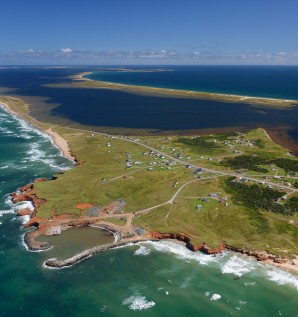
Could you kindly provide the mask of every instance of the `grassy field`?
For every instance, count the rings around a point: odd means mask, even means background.
[[[135,141],[160,151],[175,158],[180,154],[183,160],[190,163],[196,162],[202,166],[222,172],[228,169],[220,162],[226,157],[241,155],[263,155],[267,157],[286,157],[286,150],[272,142],[261,128],[247,133],[217,136],[203,136],[206,142],[216,142],[216,154],[211,147],[208,157],[214,158],[210,161],[205,154],[201,159],[201,148],[179,142],[179,137],[156,137],[120,138],[63,128],[55,128],[66,139],[78,160],[86,161],[81,167],[77,167],[56,176],[57,180],[36,184],[35,191],[38,196],[47,199],[47,203],[38,208],[38,216],[49,217],[53,209],[58,214],[67,213],[80,215],[80,210],[74,207],[78,203],[87,202],[99,206],[105,206],[120,198],[126,202],[123,212],[134,213],[133,223],[152,232],[156,230],[162,232],[185,233],[190,237],[193,243],[207,242],[211,247],[216,247],[223,239],[232,245],[241,247],[246,246],[252,249],[264,249],[283,256],[297,253],[298,241],[297,227],[298,221],[297,214],[286,215],[258,210],[251,210],[233,201],[233,197],[226,192],[224,182],[228,176],[214,172],[205,172],[195,175],[193,168],[189,168],[184,164],[177,162],[169,167],[170,159],[131,141]],[[275,174],[286,176],[284,169],[278,168],[276,172],[260,173],[248,170],[246,174],[251,174],[258,179],[270,176],[270,181],[280,185],[286,181],[272,178]],[[112,223],[124,225],[120,220],[106,218]],[[180,188],[182,188],[172,202],[168,202]],[[297,195],[297,193],[288,191],[288,195]],[[147,211],[142,211],[155,206],[157,207]],[[209,197],[213,193],[218,197]],[[220,203],[218,198],[225,198]],[[256,146],[254,140],[259,140]],[[236,172],[228,168],[229,172]],[[286,180],[295,181],[291,178]]]
[[[67,140],[71,150],[78,160],[83,161],[82,165],[56,175],[57,179],[35,184],[34,190],[39,198],[45,198],[47,202],[38,209],[37,217],[50,218],[54,210],[57,215],[66,213],[76,217],[81,214],[81,210],[75,207],[79,203],[90,203],[103,208],[120,198],[126,202],[122,212],[134,214],[133,223],[151,232],[155,231],[187,234],[194,244],[204,241],[211,247],[215,247],[223,240],[232,245],[240,247],[246,246],[252,249],[267,250],[283,256],[290,256],[297,253],[298,243],[298,212],[288,215],[261,210],[250,209],[235,201],[233,195],[226,192],[225,181],[228,177],[249,178],[247,184],[252,185],[267,186],[269,182],[290,197],[297,197],[297,190],[293,185],[297,180],[296,172],[290,173],[276,164],[264,164],[259,166],[267,169],[266,173],[253,170],[236,170],[224,164],[225,160],[245,155],[262,157],[269,161],[280,158],[293,160],[292,164],[295,170],[298,159],[288,157],[287,150],[272,141],[263,129],[257,129],[249,132],[185,137],[171,136],[114,137],[97,133],[40,123],[29,117],[27,105],[12,97],[1,97],[0,102],[9,104],[12,110],[41,129],[52,128]],[[126,222],[116,218],[107,218],[103,220],[123,226]],[[195,174],[195,168],[191,164],[210,170]],[[221,203],[218,198],[225,198]],[[214,193],[218,197],[210,197]]]

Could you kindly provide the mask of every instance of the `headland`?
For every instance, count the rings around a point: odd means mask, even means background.
[[[46,249],[50,245],[38,243],[38,235],[54,235],[77,226],[98,225],[114,231],[122,238],[115,245],[96,248],[64,263],[50,261],[48,265],[67,266],[104,250],[121,245],[134,242],[165,239],[176,239],[184,242],[189,249],[215,255],[225,249],[236,251],[285,268],[297,271],[297,231],[298,221],[297,204],[298,194],[296,172],[298,168],[297,159],[287,156],[288,150],[274,143],[262,129],[244,132],[182,137],[173,136],[127,137],[119,135],[115,136],[96,132],[49,125],[38,122],[26,112],[27,107],[21,100],[9,97],[1,98],[1,103],[16,115],[30,122],[43,131],[49,131],[62,151],[77,162],[74,168],[61,174],[54,175],[52,179],[38,179],[32,184],[28,184],[12,195],[13,202],[32,201],[35,210],[19,210],[20,215],[29,214],[31,218],[26,227],[32,226],[37,229],[26,234],[25,241],[32,250]]]

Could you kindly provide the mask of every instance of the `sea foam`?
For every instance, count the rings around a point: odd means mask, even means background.
[[[218,262],[218,258],[203,254],[204,253],[198,252],[193,252],[187,249],[184,245],[169,241],[161,241],[157,242],[146,242],[146,244],[152,245],[157,251],[174,254],[175,255],[179,258],[185,260],[194,260],[198,262],[202,265],[206,265],[213,262],[214,263]]]
[[[244,259],[236,255],[233,255],[227,262],[222,265],[221,269],[222,273],[227,274],[234,274],[234,275],[239,277],[249,272],[254,269],[254,265],[253,261],[248,258]]]
[[[152,301],[148,301],[144,296],[136,295],[138,296],[131,296],[123,301],[123,305],[128,305],[128,307],[132,310],[136,311],[137,310],[145,310],[150,308],[154,306],[156,302]]]
[[[286,271],[276,268],[271,268],[267,270],[266,271],[267,279],[276,283],[280,285],[288,285],[293,287],[297,289],[298,291],[298,276],[294,276],[294,275]]]
[[[134,255],[145,256],[149,254],[150,254],[151,250],[143,246],[139,246],[139,247],[134,253]]]

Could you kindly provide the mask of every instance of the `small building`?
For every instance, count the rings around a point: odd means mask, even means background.
[[[216,193],[210,193],[209,196],[214,198],[218,198],[218,194]]]
[[[194,174],[196,175],[202,173],[203,172],[202,168],[198,168],[194,170]]]

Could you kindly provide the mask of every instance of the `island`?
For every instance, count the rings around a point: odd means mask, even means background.
[[[25,234],[25,241],[31,250],[47,249],[50,245],[37,239],[41,235],[56,235],[74,227],[94,225],[111,230],[116,238],[114,243],[89,249],[66,260],[50,259],[45,262],[45,266],[62,267],[72,265],[92,255],[115,247],[147,240],[173,239],[185,244],[191,251],[199,251],[212,255],[226,249],[245,254],[281,267],[298,271],[297,251],[298,235],[298,160],[289,151],[273,141],[264,129],[257,129],[245,132],[232,132],[217,134],[179,136],[175,135],[133,136],[115,135],[42,123],[32,118],[28,112],[28,106],[22,100],[9,96],[2,96],[0,103],[10,111],[52,136],[54,141],[66,156],[74,162],[74,168],[54,175],[51,179],[41,178],[23,186],[10,196],[13,202],[32,201],[35,210],[25,209],[18,211],[19,215],[30,215],[30,219],[24,226],[35,228]]]

